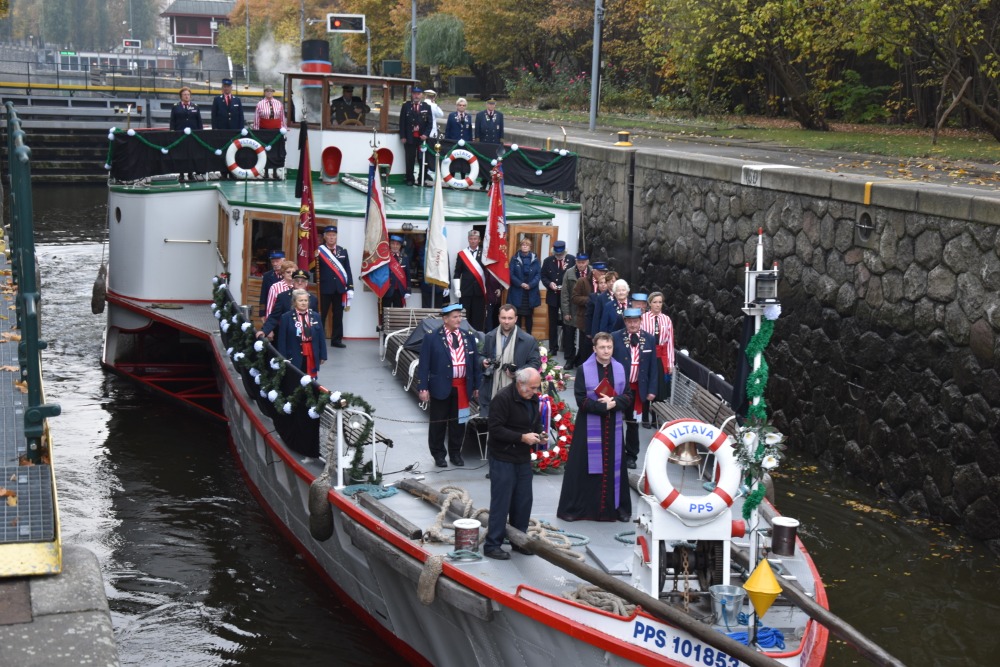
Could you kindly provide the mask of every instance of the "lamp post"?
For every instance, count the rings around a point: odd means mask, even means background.
[[[417,0],[412,0],[411,7],[411,79],[416,79],[416,51],[417,29]]]
[[[132,0],[129,0],[129,26],[128,30],[130,39],[133,38],[133,9]]]
[[[250,60],[250,27],[249,0],[246,0],[246,54],[245,67],[246,85],[249,86]]]
[[[591,132],[595,131],[599,100],[600,59],[602,24],[604,16],[604,8],[601,0],[595,0],[595,8],[592,61],[592,75],[589,129]]]

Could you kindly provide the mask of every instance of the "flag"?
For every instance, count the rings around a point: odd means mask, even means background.
[[[448,252],[447,235],[445,224],[444,205],[440,165],[439,160],[435,172],[434,192],[429,215],[427,238],[425,250],[425,274],[424,279],[426,283],[448,288],[450,283],[450,264]]]
[[[492,172],[492,186],[490,190],[490,204],[482,262],[484,266],[505,288],[509,288],[510,282],[509,259],[507,253],[507,228],[505,218],[504,192],[502,163],[498,162],[497,166]]]
[[[368,202],[366,215],[365,238],[361,268],[361,278],[381,300],[390,287],[390,270],[405,284],[406,278],[396,258],[391,254],[389,246],[383,198],[377,172],[377,160],[373,157],[370,161],[368,187]]]
[[[316,222],[309,154],[308,135],[308,124],[304,119],[300,125],[299,146],[299,163],[294,195],[301,200],[298,231],[297,265],[300,269],[311,271],[316,270],[316,257],[319,246],[319,238],[316,227]]]

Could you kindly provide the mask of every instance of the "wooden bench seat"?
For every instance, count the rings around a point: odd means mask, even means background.
[[[662,421],[672,421],[678,419],[694,419],[718,426],[725,422],[724,432],[734,436],[737,426],[736,419],[729,419],[734,416],[734,412],[726,397],[732,395],[732,386],[710,372],[707,368],[688,358],[683,359],[678,355],[679,362],[672,375],[671,395],[669,400],[654,402],[651,407]],[[699,377],[715,389],[714,393],[692,377]]]

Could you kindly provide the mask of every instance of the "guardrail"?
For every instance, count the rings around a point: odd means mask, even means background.
[[[18,347],[20,377],[27,387],[27,404],[24,414],[24,432],[27,443],[26,455],[32,463],[40,464],[47,418],[59,415],[62,411],[60,405],[45,403],[41,372],[41,351],[47,347],[47,342],[41,339],[40,283],[36,261],[33,228],[33,211],[30,164],[31,151],[25,142],[25,135],[13,104],[5,102],[11,195],[11,223],[9,227],[12,279],[16,287],[16,315],[21,337]]]

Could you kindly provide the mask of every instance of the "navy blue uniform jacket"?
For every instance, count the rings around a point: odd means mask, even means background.
[[[640,331],[640,363],[638,377],[638,390],[641,400],[646,400],[646,396],[651,393],[655,394],[657,385],[655,375],[656,369],[655,362],[656,358],[653,336],[645,331]],[[626,329],[621,329],[612,333],[613,343],[614,343],[613,358],[619,362],[626,371],[626,381],[628,380],[631,370],[631,360],[630,351],[625,342],[627,334]]]
[[[444,400],[449,398],[452,388],[453,372],[451,356],[444,333],[445,326],[440,329],[426,335],[422,341],[418,371],[418,391],[429,390],[431,398],[438,400]],[[468,395],[471,401],[474,391],[479,388],[482,378],[482,359],[477,350],[477,342],[474,334],[459,330],[465,345],[466,363],[466,386]]]

